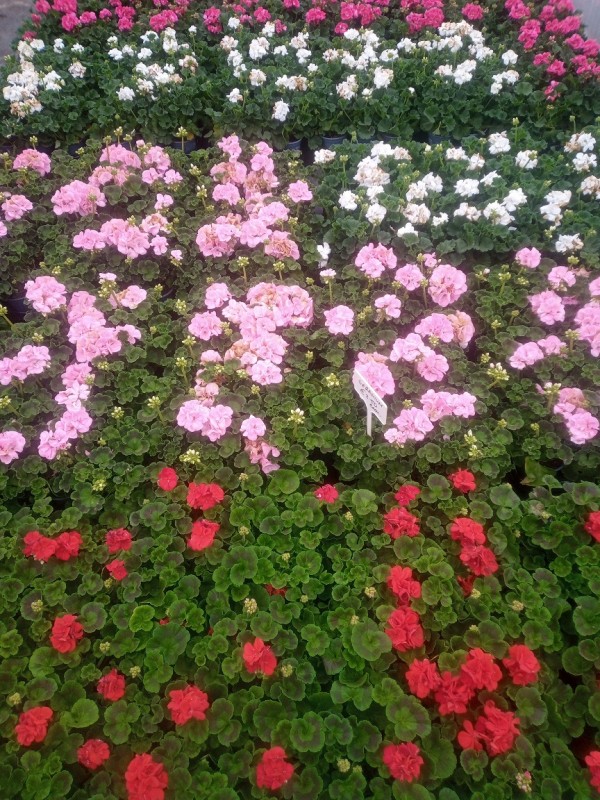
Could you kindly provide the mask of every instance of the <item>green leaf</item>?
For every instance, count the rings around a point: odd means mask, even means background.
[[[319,752],[325,746],[325,735],[323,723],[320,717],[313,712],[309,712],[302,717],[293,720],[290,727],[290,740],[294,749],[300,752]]]
[[[391,651],[391,640],[384,632],[380,630],[372,620],[368,620],[357,624],[352,627],[351,639],[352,645],[356,653],[367,661],[375,661],[383,654]]]
[[[284,469],[280,469],[276,471],[271,479],[269,486],[269,492],[272,494],[291,494],[298,489],[300,482],[298,475],[295,471]]]
[[[78,728],[84,728],[92,725],[99,720],[99,711],[97,705],[91,700],[83,698],[76,701],[73,706],[70,712],[70,726]]]

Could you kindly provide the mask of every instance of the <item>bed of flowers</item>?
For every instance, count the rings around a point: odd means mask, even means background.
[[[1,70],[0,239],[0,676],[1,798],[18,800],[515,800],[593,800],[600,792],[600,428],[599,44],[585,38],[570,0],[550,2],[251,2],[217,5],[165,0],[38,0],[13,56]],[[302,150],[280,149],[302,138]]]
[[[572,116],[582,128],[600,115],[600,45],[581,36],[581,22],[569,0],[536,1],[531,7],[518,0],[477,3],[453,3],[442,0],[378,0],[374,2],[274,0],[217,6],[186,1],[142,3],[64,0],[39,0],[14,55],[1,70],[0,133],[23,147],[23,135],[39,135],[46,146],[77,143],[91,134],[102,135],[116,122],[168,144],[181,128],[190,136],[221,137],[242,125],[249,136],[281,143],[305,138],[315,146],[319,137],[352,134],[365,138],[383,134],[403,137],[437,135],[461,137],[473,132],[501,131],[513,116],[547,136],[568,126]]]

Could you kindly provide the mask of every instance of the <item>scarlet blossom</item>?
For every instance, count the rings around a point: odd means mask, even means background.
[[[277,660],[270,646],[265,644],[262,639],[256,638],[253,643],[249,642],[244,644],[242,655],[246,669],[251,673],[261,672],[266,676],[272,675],[276,668],[277,664]]]
[[[419,777],[424,762],[421,756],[419,747],[411,742],[395,745],[391,744],[386,746],[383,751],[383,762],[388,769],[392,777],[396,780],[407,783],[411,783]]]
[[[133,757],[125,772],[125,782],[128,794],[128,800],[164,800],[165,792],[168,785],[168,775],[163,765],[153,759],[150,754],[138,754]]]
[[[159,620],[159,625],[163,626],[169,624],[170,620],[169,617],[166,617]]]
[[[486,701],[483,712],[479,717],[475,725],[475,729],[479,734],[489,755],[495,756],[510,751],[519,732],[519,719],[510,711],[503,711],[497,707],[493,701]]]
[[[197,687],[193,685],[189,685],[181,690],[172,690],[170,693],[168,707],[174,722],[178,725],[182,725],[193,719],[202,720],[206,719],[206,712],[210,705],[207,694]]]
[[[412,537],[419,535],[420,531],[418,518],[409,512],[404,508],[394,508],[384,516],[384,532],[388,534],[392,539],[396,539],[403,534]]]
[[[276,746],[264,752],[256,770],[256,782],[258,787],[268,789],[272,791],[279,789],[291,778],[294,772],[294,766],[286,761],[286,754],[283,748]]]
[[[480,648],[471,649],[467,656],[467,661],[462,666],[460,672],[460,676],[464,682],[466,684],[476,691],[483,689],[490,691],[494,691],[502,678],[502,672],[495,662],[494,657]]]
[[[597,751],[592,751],[586,756],[584,760],[591,773],[590,785],[600,792],[600,751],[596,750]]]
[[[465,597],[469,597],[472,592],[474,583],[477,577],[476,575],[471,575],[466,577],[462,577],[458,576],[457,581],[461,587],[462,592]]]
[[[189,548],[195,551],[201,551],[211,546],[214,542],[215,536],[220,528],[218,523],[206,520],[201,520],[193,523],[191,536],[188,541]]]
[[[75,650],[78,642],[84,635],[83,628],[79,622],[76,615],[70,614],[66,614],[56,618],[53,624],[50,640],[53,647],[60,653],[68,653]]]
[[[476,546],[464,546],[460,554],[460,560],[478,577],[491,575],[498,570],[498,564],[494,553],[490,548],[482,545]]]
[[[52,709],[45,706],[39,706],[20,713],[18,722],[15,727],[15,731],[18,743],[23,746],[29,746],[35,743],[41,742],[45,739],[50,721],[53,715]]]
[[[110,554],[112,554],[122,550],[127,551],[131,549],[132,537],[131,533],[127,529],[122,528],[118,529],[109,530],[106,535],[106,543]]]
[[[190,507],[196,509],[207,510],[213,507],[224,499],[224,491],[216,484],[200,484],[190,483],[188,487],[187,502]]]
[[[56,541],[42,535],[37,531],[29,531],[24,538],[24,547],[23,552],[26,557],[32,556],[36,560],[42,563],[46,562],[56,553]]]
[[[462,749],[471,749],[477,751],[483,750],[482,737],[480,733],[476,730],[471,721],[465,720],[463,724],[463,729],[458,734],[458,743]]]
[[[157,483],[160,488],[165,491],[171,491],[178,485],[178,476],[176,472],[173,468],[167,467],[161,470],[158,476]]]
[[[448,671],[441,673],[440,685],[435,693],[435,700],[438,704],[439,712],[442,715],[447,715],[453,713],[461,714],[466,713],[468,704],[472,698],[474,693],[472,687],[465,682],[461,676],[454,676]]]
[[[88,768],[94,770],[100,767],[110,757],[110,750],[108,744],[102,740],[98,739],[90,739],[83,744],[77,751],[78,762]]]
[[[339,495],[338,491],[334,486],[329,484],[325,484],[314,491],[314,495],[317,499],[329,504],[334,502],[338,499]]]
[[[113,579],[120,581],[127,577],[128,573],[123,560],[118,559],[114,559],[106,565],[106,569],[110,574]]]
[[[265,589],[269,595],[273,596],[274,595],[285,596],[287,592],[287,588],[276,588],[270,584],[266,584]]]
[[[450,532],[453,540],[458,541],[463,545],[481,545],[485,543],[486,539],[483,526],[470,518],[462,517],[457,517],[451,524]]]
[[[540,663],[532,650],[525,645],[516,644],[510,647],[508,657],[504,658],[502,663],[508,671],[514,684],[524,686],[537,682],[538,674],[541,668]]]
[[[410,603],[411,599],[421,597],[421,583],[413,578],[412,570],[408,567],[393,566],[390,571],[387,581],[387,585],[398,599],[401,604],[406,605]]]
[[[407,484],[408,485],[401,486],[397,491],[394,496],[399,505],[404,507],[407,506],[420,495],[421,491],[419,487]]]
[[[125,694],[126,683],[124,675],[119,672],[115,667],[110,672],[105,675],[98,681],[97,690],[106,700],[113,702],[120,700]]]
[[[600,542],[600,511],[594,511],[589,513],[588,517],[584,526],[585,531],[589,533],[596,541]]]
[[[77,532],[64,532],[59,535],[55,541],[55,552],[56,558],[63,561],[67,561],[78,556],[82,541],[81,535]]]
[[[411,609],[402,607],[395,610],[390,616],[387,621],[387,627],[385,632],[390,638],[395,649],[402,652],[421,647],[424,642],[424,634],[419,615]]]
[[[408,669],[405,676],[407,680],[410,692],[422,700],[427,697],[440,686],[441,678],[436,664],[427,659],[415,659],[411,664]]]
[[[466,493],[476,490],[476,485],[475,476],[468,470],[461,469],[449,475],[449,478],[454,488],[462,493]]]

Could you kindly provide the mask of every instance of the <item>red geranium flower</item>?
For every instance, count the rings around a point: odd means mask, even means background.
[[[39,706],[20,713],[18,722],[15,727],[15,731],[18,743],[23,746],[29,746],[35,743],[41,742],[45,739],[50,721],[53,715],[52,709],[45,706]]]
[[[584,528],[596,541],[600,542],[600,511],[594,511],[589,513],[588,517],[584,526]]]
[[[59,560],[66,561],[79,555],[79,550],[82,544],[82,539],[80,533],[73,531],[71,532],[64,532],[59,535],[55,541],[56,549],[55,555]]]
[[[519,732],[519,720],[513,712],[500,710],[491,699],[485,703],[484,710],[477,720],[475,730],[480,736],[489,755],[494,756],[510,751]]]
[[[106,565],[107,572],[108,571],[113,579],[120,581],[127,577],[128,573],[123,560],[117,559],[113,560]]]
[[[106,700],[113,702],[120,700],[125,694],[126,683],[124,675],[119,672],[115,667],[109,673],[105,675],[98,681],[97,690]]]
[[[211,546],[214,542],[215,536],[220,528],[218,523],[206,520],[193,522],[191,535],[188,544],[189,548],[195,551],[201,551]]]
[[[421,491],[418,487],[408,484],[400,487],[397,491],[394,496],[400,506],[407,506],[420,495]]]
[[[481,545],[479,546],[464,546],[459,556],[461,561],[478,577],[491,575],[498,570],[498,564],[495,555],[492,550],[488,547]]]
[[[502,672],[495,662],[494,657],[480,648],[471,649],[467,656],[467,661],[461,666],[460,675],[462,680],[474,690],[477,691],[484,689],[494,692],[502,678]]]
[[[117,529],[109,530],[106,535],[106,543],[110,554],[123,550],[126,551],[130,550],[132,541],[132,534],[126,529],[121,528]]]
[[[596,750],[597,751],[592,751],[586,756],[584,760],[591,773],[590,785],[600,792],[600,751]]]
[[[256,770],[256,780],[258,788],[264,788],[274,791],[282,787],[292,776],[294,772],[294,766],[286,761],[286,754],[283,748],[276,746],[264,752]]]
[[[476,490],[476,485],[475,476],[468,470],[461,469],[449,475],[449,478],[455,489],[463,493],[467,493]]]
[[[385,747],[383,751],[383,762],[388,769],[392,777],[396,780],[407,783],[411,783],[420,776],[421,768],[424,762],[420,754],[420,749],[414,743],[410,742],[397,745],[390,744]]]
[[[465,720],[463,724],[463,729],[458,734],[458,743],[462,749],[472,749],[476,751],[480,751],[483,750],[483,738],[473,725],[472,721]]]
[[[53,647],[60,653],[68,653],[75,650],[78,642],[84,635],[83,628],[79,622],[76,615],[70,614],[66,614],[56,618],[53,624],[50,640]]]
[[[388,534],[393,540],[402,535],[406,535],[410,537],[416,537],[420,532],[418,518],[410,513],[404,508],[395,508],[384,515],[384,532]]]
[[[100,767],[110,757],[110,750],[108,744],[102,740],[98,739],[90,739],[83,744],[77,751],[78,762],[88,768],[94,770]]]
[[[510,674],[512,680],[515,685],[525,686],[536,682],[538,678],[538,673],[541,668],[540,663],[532,650],[525,645],[516,644],[509,648],[509,656],[503,659],[503,664]]]
[[[224,493],[220,486],[214,483],[208,484],[201,483],[201,484],[190,483],[188,487],[187,502],[190,507],[196,509],[207,510],[213,507],[224,499]]]
[[[167,467],[161,470],[158,476],[157,483],[160,488],[165,491],[171,491],[178,485],[178,476],[176,472],[173,468]]]
[[[169,695],[170,699],[168,705],[173,721],[178,725],[182,725],[193,719],[202,720],[206,718],[206,712],[210,706],[207,694],[194,685],[190,685],[181,690],[172,690]]]
[[[333,485],[326,484],[315,490],[313,494],[316,498],[329,504],[334,502],[338,499],[339,495],[338,491]]]
[[[125,773],[125,782],[128,794],[128,800],[164,800],[165,790],[168,785],[168,775],[163,765],[153,759],[150,754],[140,754],[134,756],[129,764]]]
[[[398,599],[401,604],[406,605],[410,603],[411,599],[421,597],[421,585],[419,581],[413,579],[412,571],[409,567],[393,566],[390,571],[387,581],[387,585]]]
[[[411,693],[421,699],[426,698],[439,687],[441,680],[437,665],[427,659],[420,660],[416,658],[411,664],[406,673],[406,677]]]
[[[56,553],[56,542],[53,540],[42,535],[37,531],[29,531],[24,538],[24,547],[23,552],[26,557],[31,556],[36,560],[42,563],[46,562]]]
[[[466,577],[462,577],[458,576],[457,581],[461,587],[462,592],[465,597],[469,597],[472,592],[474,583],[477,577],[476,575],[471,575]]]
[[[463,545],[480,545],[485,544],[486,538],[483,527],[481,524],[469,518],[463,517],[458,517],[452,522],[450,530],[452,539],[459,542]]]
[[[273,596],[274,595],[285,596],[288,588],[276,588],[269,584],[265,584],[265,588],[269,595]]]
[[[276,668],[277,664],[277,660],[270,646],[266,645],[262,639],[256,638],[254,643],[248,642],[244,644],[243,650],[242,654],[246,669],[251,673],[261,672],[266,676],[272,675]]]
[[[468,704],[474,695],[474,692],[470,685],[464,682],[461,676],[454,676],[448,671],[441,673],[440,684],[434,695],[435,699],[439,707],[439,714],[446,715],[453,713],[461,714],[466,713]]]
[[[424,640],[424,634],[419,615],[411,609],[402,607],[395,610],[390,616],[387,621],[387,627],[385,632],[390,638],[395,649],[401,652],[403,652],[423,646]]]

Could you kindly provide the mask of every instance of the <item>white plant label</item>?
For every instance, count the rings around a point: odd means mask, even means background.
[[[367,412],[367,434],[372,436],[372,419],[373,413],[382,424],[386,424],[388,408],[386,404],[382,399],[375,391],[368,381],[355,369],[353,375],[353,386],[359,396],[365,404]]]

